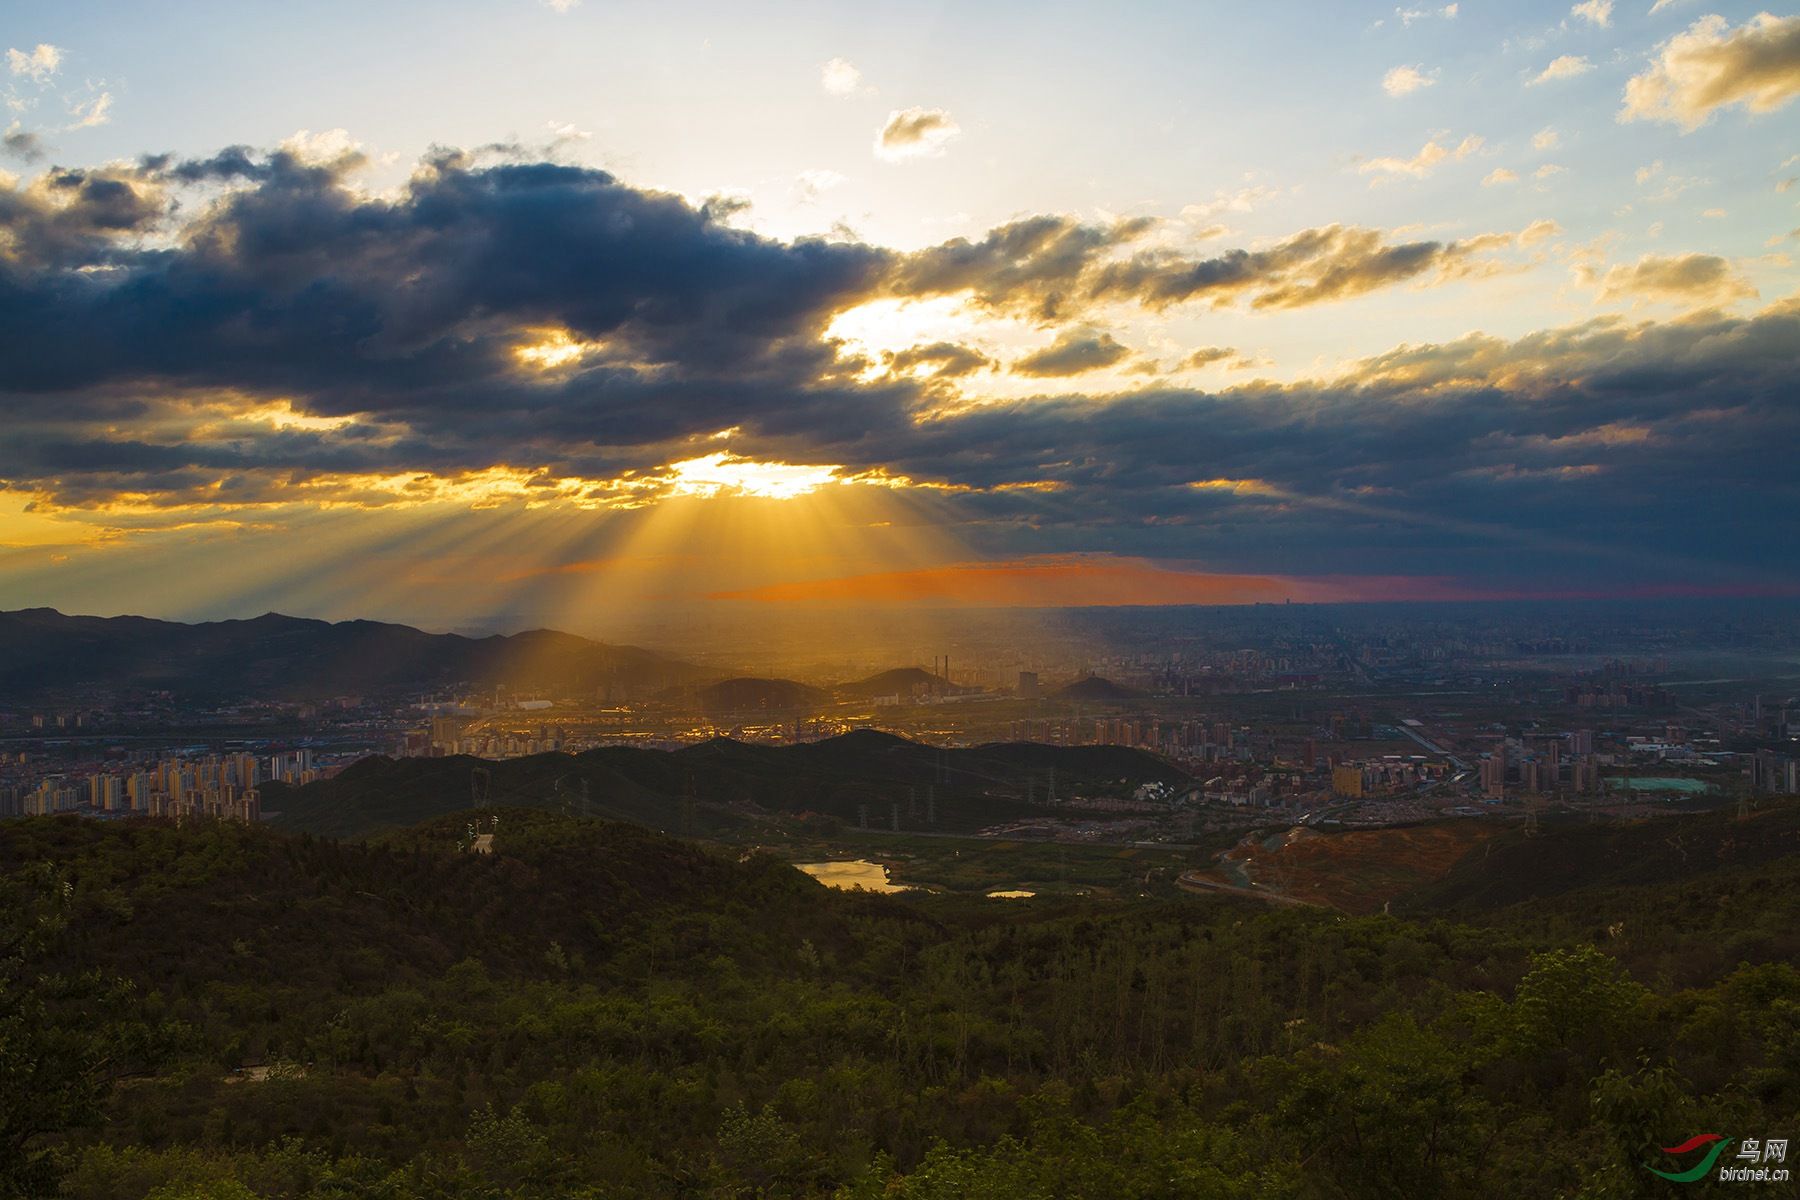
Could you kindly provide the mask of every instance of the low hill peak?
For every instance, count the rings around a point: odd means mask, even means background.
[[[1097,675],[1091,674],[1065,686],[1056,693],[1057,698],[1072,700],[1099,701],[1124,700],[1141,697],[1145,693]]]

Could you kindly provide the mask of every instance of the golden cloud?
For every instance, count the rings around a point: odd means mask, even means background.
[[[1773,112],[1800,95],[1800,16],[1779,17],[1763,12],[1734,30],[1722,15],[1708,15],[1661,46],[1652,66],[1627,82],[1620,121],[1649,120],[1676,124],[1688,131],[1696,129],[1721,108],[1738,104],[1754,114]]]

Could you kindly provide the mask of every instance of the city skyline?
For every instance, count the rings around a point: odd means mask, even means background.
[[[1791,448],[1800,442],[1800,285],[1791,256],[1800,227],[1800,14],[1692,0],[1402,7],[1127,4],[1100,20],[1079,6],[671,6],[631,21],[596,0],[469,2],[271,12],[197,3],[151,15],[112,4],[65,4],[7,29],[0,115],[0,606],[199,619],[277,611],[470,627],[510,614],[587,633],[669,612],[750,620],[826,608],[1797,595]]]

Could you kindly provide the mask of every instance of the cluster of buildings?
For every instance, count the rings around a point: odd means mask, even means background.
[[[1189,720],[1169,721],[1147,716],[1111,716],[1087,719],[1076,717],[1014,720],[1009,725],[1009,741],[1066,746],[1107,745],[1149,749],[1175,758],[1209,762],[1232,759],[1249,759],[1248,731],[1223,721]]]
[[[87,728],[89,723],[89,714],[85,712],[71,713],[36,713],[31,715],[30,720],[31,728],[36,731],[57,730],[78,730]]]
[[[1216,777],[1204,782],[1199,789],[1199,798],[1206,803],[1231,805],[1237,807],[1263,808],[1277,802],[1277,794],[1267,781],[1253,781],[1247,778],[1229,779]]]
[[[98,770],[58,771],[43,761],[33,766],[22,754],[17,762],[6,764],[0,780],[0,816],[37,816],[71,812],[92,815],[133,814],[181,819],[204,817],[253,823],[261,819],[261,784],[274,781],[300,785],[324,777],[309,748],[263,757],[246,753],[187,756],[177,755],[125,764],[100,764]]]
[[[482,731],[470,717],[462,715],[439,715],[433,717],[428,729],[412,731],[403,735],[396,748],[396,757],[428,757],[466,755],[492,759],[509,758],[556,752],[567,745],[567,735],[561,726],[540,726],[530,733],[509,732],[504,734]]]
[[[1670,710],[1676,707],[1674,694],[1666,688],[1650,683],[1641,684],[1629,683],[1614,678],[1597,682],[1578,684],[1564,689],[1564,702],[1573,706],[1588,709],[1642,708],[1653,710]]]
[[[1594,752],[1592,731],[1582,730],[1536,739],[1501,739],[1495,750],[1479,760],[1476,783],[1481,796],[1499,801],[1510,788],[1528,795],[1552,795],[1560,793],[1591,795],[1601,791],[1600,764]]]
[[[1331,789],[1333,796],[1342,799],[1360,799],[1403,792],[1415,791],[1422,786],[1442,781],[1449,776],[1450,767],[1445,763],[1420,756],[1384,756],[1378,759],[1338,764],[1331,767]]]
[[[1771,750],[1760,750],[1749,756],[1750,787],[1753,795],[1800,795],[1800,759],[1782,756]]]

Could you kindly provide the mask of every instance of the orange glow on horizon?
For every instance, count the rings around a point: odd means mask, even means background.
[[[1300,577],[1199,571],[1160,566],[1150,560],[1099,555],[1071,555],[982,562],[960,562],[915,569],[793,581],[709,594],[707,600],[786,606],[905,608],[911,606],[1014,608],[1143,607],[1313,603],[1444,602],[1595,599],[1624,595],[1646,598],[1727,595],[1793,595],[1793,587],[1689,584],[1640,585],[1621,592],[1613,590],[1503,587],[1445,576],[1325,575]]]
[[[900,604],[935,603],[963,606],[1042,607],[1241,604],[1299,599],[1341,598],[1339,586],[1272,576],[1181,571],[1159,567],[1145,560],[1081,556],[948,564],[919,569],[790,582],[710,595],[710,599],[780,604]]]

